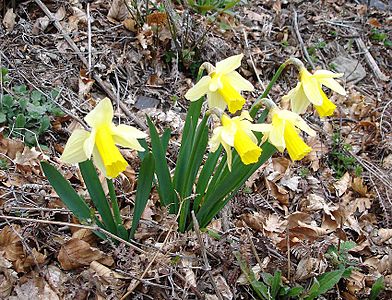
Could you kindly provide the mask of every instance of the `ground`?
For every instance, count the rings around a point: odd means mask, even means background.
[[[351,273],[322,295],[322,299],[368,299],[377,277],[383,276],[384,286],[379,299],[391,299],[392,281],[392,205],[391,196],[392,176],[391,27],[391,4],[386,1],[351,1],[335,0],[313,1],[241,1],[229,10],[222,11],[222,1],[213,2],[218,9],[211,9],[204,13],[192,6],[193,1],[136,1],[129,4],[130,10],[120,1],[1,1],[0,49],[1,79],[0,201],[0,299],[257,299],[257,294],[243,273],[250,273],[249,268],[266,283],[268,275],[281,271],[282,285],[309,288],[317,276],[351,266]],[[277,154],[257,171],[206,230],[178,233],[175,218],[160,206],[156,191],[153,191],[133,242],[101,241],[87,225],[80,225],[56,195],[40,169],[40,160],[46,160],[55,165],[82,195],[89,197],[77,167],[64,164],[59,159],[70,133],[83,122],[83,117],[104,97],[111,98],[115,106],[115,121],[133,125],[146,132],[146,114],[150,116],[161,132],[168,127],[172,129],[168,152],[168,164],[174,168],[188,104],[183,95],[194,83],[198,67],[205,61],[213,63],[238,53],[245,53],[239,73],[254,84],[255,91],[247,94],[249,106],[262,93],[281,63],[290,57],[300,58],[309,69],[326,69],[346,74],[340,81],[347,91],[346,96],[329,93],[338,108],[332,117],[321,119],[310,111],[304,117],[319,134],[306,140],[313,150],[303,161],[293,163],[286,154]],[[131,164],[115,182],[126,227],[131,221],[140,162],[136,152],[123,149],[122,153]],[[297,83],[296,68],[287,67],[269,95],[276,102]]]

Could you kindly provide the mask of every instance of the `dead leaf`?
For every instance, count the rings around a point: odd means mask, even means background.
[[[98,277],[104,284],[108,284],[111,286],[121,286],[125,283],[120,280],[120,279],[124,279],[125,277],[114,271],[113,271],[107,267],[96,261],[92,261],[90,265],[90,269],[94,274],[95,272],[94,278]]]
[[[120,22],[126,20],[129,14],[129,13],[128,9],[125,3],[125,1],[121,0],[113,0],[108,13],[107,18],[108,16],[109,21],[113,22],[120,21]]]
[[[328,153],[328,148],[322,143],[318,137],[310,137],[308,140],[308,144],[312,149],[310,153],[305,157],[305,160],[311,162],[311,168],[314,172],[315,171],[319,170],[320,166],[320,160],[324,155]]]
[[[132,32],[137,32],[136,23],[134,19],[132,18],[129,18],[125,19],[122,23],[124,27],[128,30]]]
[[[391,245],[392,243],[392,229],[386,228],[382,228],[378,230],[377,235],[377,236],[373,238],[374,242],[378,245],[382,245],[384,243]]]
[[[358,271],[354,269],[351,273],[349,278],[346,279],[347,284],[346,285],[347,290],[353,295],[357,294],[358,292],[363,290],[366,287],[365,282],[365,275]]]
[[[318,269],[319,259],[313,258],[314,257],[304,256],[306,257],[302,258],[298,264],[295,275],[294,276],[295,280],[301,281],[309,278],[314,277],[316,269],[317,270]]]
[[[95,81],[96,80],[91,79],[89,75],[87,74],[87,70],[83,69],[81,69],[80,72],[79,80],[79,84],[78,85],[79,89],[78,93],[79,99],[84,100],[85,96],[87,96],[89,93]]]
[[[336,193],[339,197],[341,196],[346,192],[349,187],[351,183],[351,177],[347,171],[342,178],[334,184],[335,190],[336,188]]]
[[[224,277],[220,274],[216,276],[214,276],[215,284],[216,282],[216,287],[223,298],[223,299],[228,300],[232,300],[233,298],[234,297],[232,292]]]
[[[283,186],[284,186],[295,192],[297,192],[299,191],[298,187],[300,180],[301,177],[299,176],[284,176],[280,181],[279,183]]]
[[[13,225],[13,228],[7,225],[0,232],[0,253],[3,253],[4,258],[8,259],[9,261],[14,262],[19,259],[24,258],[24,252],[22,243],[19,237],[16,232],[20,231],[20,225]]]
[[[366,22],[370,25],[377,28],[381,28],[382,26],[380,22],[375,18],[371,18]]]
[[[363,178],[359,177],[355,177],[353,180],[352,185],[353,190],[360,194],[363,198],[364,197],[367,195],[368,188],[367,187],[363,182]]]
[[[0,153],[4,154],[10,158],[15,160],[16,155],[18,152],[22,152],[25,146],[22,141],[14,139],[12,139],[4,138],[2,134],[0,134]]]
[[[37,18],[33,25],[32,29],[32,33],[35,35],[39,34],[40,32],[44,32],[48,26],[50,22],[49,17],[45,16],[43,17]]]
[[[23,281],[21,280],[14,290],[17,296],[17,299],[45,299],[58,300],[60,299],[56,292],[53,290],[46,280],[33,273],[33,277]]]
[[[114,261],[112,257],[107,255],[101,251],[97,249],[90,246],[87,242],[77,239],[69,239],[61,248],[59,252],[58,259],[61,265],[64,270],[69,270],[77,268],[88,265],[93,261],[98,261],[107,265],[112,265]]]
[[[5,27],[7,32],[9,33],[13,30],[16,23],[16,15],[13,10],[13,8],[9,8],[4,16],[3,22],[2,22]]]
[[[266,185],[271,193],[272,196],[280,202],[280,204],[285,205],[287,206],[289,202],[289,195],[287,190],[282,187],[271,181],[266,179]]]

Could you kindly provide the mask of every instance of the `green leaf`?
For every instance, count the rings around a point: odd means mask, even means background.
[[[107,230],[114,234],[117,234],[117,227],[115,223],[109,204],[107,200],[100,181],[95,168],[91,160],[86,160],[86,161],[79,163],[80,170],[85,183],[89,193],[90,197],[102,219],[104,225]]]
[[[51,165],[46,162],[42,161],[41,164],[42,169],[46,177],[60,198],[63,202],[73,213],[81,222],[91,223],[91,219],[90,208],[86,203],[76,192],[71,186],[69,182],[64,178],[58,170]]]
[[[131,230],[129,235],[129,239],[133,238],[140,220],[140,219],[148,201],[152,185],[154,175],[155,165],[154,157],[152,153],[148,151],[148,153],[145,157],[142,162],[138,179],[137,189],[136,193],[134,213]]]
[[[40,126],[38,130],[39,134],[45,133],[49,128],[50,126],[50,119],[46,114],[45,117],[44,115],[40,121]]]
[[[6,114],[5,114],[2,112],[0,112],[0,123],[5,123],[7,119]]]
[[[165,206],[170,206],[170,212],[172,213],[178,211],[178,199],[174,191],[169,169],[167,163],[165,152],[157,131],[154,125],[147,115],[147,120],[150,131],[151,144],[152,150],[155,160],[155,171],[158,179],[159,187],[159,191],[160,199]]]
[[[382,276],[380,276],[374,283],[372,286],[370,294],[369,300],[376,300],[379,295],[384,288],[385,288],[384,283],[384,277]]]
[[[12,96],[8,94],[7,94],[2,97],[2,104],[4,108],[9,109],[13,106],[14,102],[14,100]]]
[[[273,300],[276,298],[273,298],[269,295],[268,288],[265,284],[259,281],[253,280],[255,281],[250,282],[251,285],[253,289],[256,293],[261,299],[269,300]]]
[[[27,108],[28,102],[29,102],[27,98],[21,98],[18,100],[20,108],[23,110],[25,110]]]
[[[280,271],[276,271],[271,281],[271,295],[273,299],[276,299],[277,296],[281,287],[281,273]]]
[[[42,96],[43,96],[41,92],[36,90],[33,90],[31,93],[30,97],[32,102],[36,104],[40,104],[40,102],[42,98]]]
[[[24,128],[26,124],[26,117],[22,114],[18,114],[15,120],[15,128]]]
[[[285,293],[285,298],[288,297],[294,297],[292,298],[299,296],[302,292],[303,294],[304,288],[301,286],[296,286],[291,288],[290,288],[286,294]]]
[[[308,296],[304,299],[307,300],[311,300],[325,293],[331,289],[339,282],[342,277],[343,273],[345,272],[345,268],[343,268],[338,270],[327,272],[318,277],[315,280],[309,291]]]
[[[26,85],[17,85],[19,86],[15,86],[13,89],[15,93],[20,94],[25,94],[27,93],[27,89]]]

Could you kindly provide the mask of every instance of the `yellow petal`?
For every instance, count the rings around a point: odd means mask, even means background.
[[[238,91],[253,91],[254,89],[253,85],[247,80],[241,76],[238,72],[234,71],[224,75],[223,75],[234,88]]]
[[[278,114],[274,113],[272,117],[272,129],[269,133],[269,142],[273,145],[281,152],[283,152],[286,146],[284,136],[285,127],[286,121],[283,121],[285,120],[279,118]]]
[[[225,110],[227,105],[220,93],[216,91],[217,92],[211,92],[207,93],[207,99],[209,107],[210,108],[217,108],[223,111]]]
[[[197,101],[209,91],[209,86],[211,79],[212,78],[208,76],[204,76],[196,83],[197,84],[190,89],[189,89],[185,95],[185,98],[188,100],[193,101]]]
[[[101,125],[97,130],[95,140],[95,144],[101,158],[106,171],[107,176],[111,178],[117,177],[121,172],[125,170],[128,164],[125,160],[116,146],[113,139],[111,128],[109,126]]]
[[[84,142],[89,138],[90,134],[88,131],[81,129],[76,129],[72,134],[68,140],[66,144],[62,155],[60,158],[60,160],[66,163],[70,164],[82,162],[90,158],[91,157],[87,156],[83,148]]]
[[[336,108],[336,105],[328,99],[326,95],[324,93],[323,102],[321,106],[315,106],[315,108],[317,111],[320,117],[332,116]]]
[[[284,99],[289,99],[290,101],[291,106],[291,110],[296,113],[301,114],[305,112],[310,103],[305,94],[301,82],[299,82],[295,88],[289,91],[288,95],[281,97]]]
[[[261,148],[257,146],[247,134],[242,130],[237,130],[236,135],[235,133],[234,147],[239,155],[241,159],[242,162],[247,165],[249,164],[256,163],[258,160],[261,154]]]
[[[105,166],[99,153],[98,149],[95,147],[94,147],[92,155],[93,159],[93,162],[95,166],[99,169],[106,178],[108,178],[108,176],[106,171]]]
[[[292,124],[293,124],[298,128],[310,135],[315,137],[316,133],[313,129],[312,130],[309,126],[298,114],[287,110],[279,110],[277,113],[279,117],[280,118],[288,121]]]
[[[144,151],[144,149],[140,144],[137,139],[142,139],[147,137],[147,134],[131,126],[120,124],[121,125],[117,126],[112,125],[112,129],[111,127],[113,139],[115,144],[132,149],[139,151]]]
[[[321,105],[322,103],[322,97],[320,93],[321,84],[314,78],[312,77],[307,77],[306,79],[302,80],[301,81],[304,93],[309,101],[315,105]]]
[[[216,92],[218,88],[222,88],[221,75],[215,72],[211,74],[211,79],[209,83],[208,90],[211,92]]]
[[[234,138],[237,128],[237,127],[234,121],[226,115],[222,115],[221,120],[222,125],[221,136],[222,141],[231,146],[235,145],[234,144]]]
[[[243,54],[239,54],[239,55],[232,56],[221,61],[216,64],[216,73],[221,74],[226,74],[231,72],[240,67],[242,58],[243,58]]]
[[[293,161],[297,160],[301,160],[304,157],[309,153],[310,153],[312,149],[305,143],[304,142],[298,134],[293,125],[287,123],[285,127],[284,134],[285,141],[286,143],[286,147],[290,157]]]
[[[316,70],[313,75],[314,76],[318,79],[317,80],[321,79],[322,78],[338,78],[344,76],[344,73],[336,73],[326,70]]]
[[[222,84],[223,84],[222,88],[218,89],[218,90],[220,94],[223,98],[226,103],[227,103],[230,113],[234,113],[239,110],[241,110],[243,106],[245,103],[245,99],[241,96],[239,92],[235,90],[225,78],[222,78]]]
[[[210,148],[211,153],[212,152],[215,152],[218,148],[221,143],[221,132],[223,128],[224,127],[220,126],[216,128],[215,128],[213,132],[213,134],[210,139],[208,143]]]
[[[231,172],[232,168],[231,170],[232,160],[232,152],[231,147],[227,144],[223,142],[222,141],[222,145],[225,150],[227,154],[227,163],[229,171]]]
[[[113,117],[113,109],[112,104],[109,98],[105,98],[99,102],[93,110],[86,115],[84,119],[87,123],[89,125],[93,128],[98,127],[103,124],[109,125],[112,121]]]

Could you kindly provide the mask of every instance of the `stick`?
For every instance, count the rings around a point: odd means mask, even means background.
[[[86,68],[88,66],[88,62],[84,56],[80,51],[78,47],[68,34],[64,31],[62,26],[57,19],[54,18],[52,14],[46,6],[41,0],[34,0],[37,4],[44,12],[54,24],[57,29],[75,52]],[[135,123],[144,130],[148,129],[145,123],[146,122],[141,121],[138,117],[129,110],[125,104],[121,102],[120,107],[125,114]],[[106,86],[104,82],[97,74],[93,74],[93,78],[104,91],[112,101],[116,101],[116,96],[110,88]]]
[[[298,26],[297,13],[295,9],[293,9],[293,20],[294,30],[296,34],[298,41],[300,44],[301,49],[303,53],[303,54],[313,70],[315,69],[315,66],[312,60],[309,55],[305,46],[302,38],[300,34]]]
[[[361,38],[356,38],[355,41],[359,49],[363,51],[365,56],[366,61],[373,72],[377,78],[383,81],[388,81],[389,79],[389,77],[382,73],[382,72],[378,66],[377,63],[369,51],[365,44]]]

